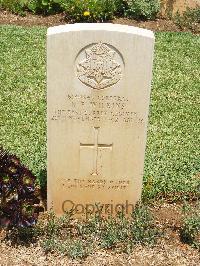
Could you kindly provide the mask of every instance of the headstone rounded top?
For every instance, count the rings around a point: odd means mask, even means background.
[[[47,35],[52,35],[61,33],[65,33],[75,31],[102,31],[100,30],[107,31],[115,31],[127,33],[131,34],[138,35],[154,39],[154,34],[152,31],[145,29],[132,26],[118,24],[106,23],[77,23],[75,24],[69,24],[52,27],[48,28]]]

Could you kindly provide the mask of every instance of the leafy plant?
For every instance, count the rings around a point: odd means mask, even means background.
[[[115,0],[114,3],[115,1],[116,10],[115,14],[118,16],[122,16],[123,17],[126,11],[128,6],[127,1],[128,0]]]
[[[158,0],[128,0],[127,3],[127,9],[125,13],[126,16],[130,18],[136,19],[151,20],[155,19],[160,9],[160,1]]]
[[[48,213],[47,218],[47,222],[43,229],[44,233],[47,237],[53,237],[58,235],[62,229],[68,227],[69,223],[71,219],[71,215],[69,214],[68,213],[58,218],[52,210]]]
[[[75,259],[79,258],[83,258],[87,256],[88,255],[90,251],[88,247],[86,247],[85,243],[82,241],[78,239],[79,240],[73,240],[69,241],[65,244],[66,246],[66,253],[68,257]]]
[[[35,243],[41,235],[41,233],[40,229],[37,224],[36,226],[22,227],[15,227],[11,229],[13,230],[5,230],[5,238],[11,242],[13,246],[14,245],[28,245],[31,243]]]
[[[9,227],[13,226],[22,227],[31,226],[35,224],[39,213],[42,209],[39,205],[40,201],[37,194],[37,190],[35,186],[35,181],[36,177],[24,166],[20,162],[20,161],[15,155],[11,155],[6,152],[1,148],[0,151],[0,227]]]
[[[115,13],[117,13],[117,6],[118,8],[120,3],[119,1],[121,0],[114,1],[116,0],[101,0],[103,1],[95,0],[69,0],[67,1],[63,1],[61,5],[64,10],[65,10],[66,14],[66,18],[72,22],[78,22],[82,21],[89,22],[102,22],[113,18]]]
[[[189,29],[196,33],[200,33],[200,7],[195,9],[187,8],[187,10],[182,14],[179,13],[181,12],[177,12],[175,16],[173,18],[174,22],[182,29]]]
[[[146,244],[144,243],[152,244],[155,242],[159,234],[159,230],[155,227],[153,218],[147,207],[140,204],[137,204],[132,214],[132,219],[130,227],[131,234],[131,238],[133,242],[133,243],[137,243]]]
[[[88,235],[92,236],[98,234],[99,234],[100,231],[104,221],[99,215],[95,215],[95,216],[88,220],[84,223],[77,223],[76,226],[77,231],[79,236],[87,237]]]
[[[124,213],[119,213],[117,218],[108,218],[110,219],[104,221],[104,225],[101,230],[100,235],[100,240],[101,244],[100,245],[104,248],[113,248],[120,244],[123,246],[124,242],[128,242],[129,235],[130,231],[130,226],[129,220],[122,214]]]
[[[51,212],[48,215],[46,226],[42,229],[44,238],[42,245],[46,252],[58,252],[72,258],[82,258],[86,256],[96,248],[115,249],[125,252],[130,253],[135,244],[154,244],[160,234],[159,230],[155,227],[153,218],[146,206],[138,204],[135,208],[131,217],[127,218],[124,214],[119,212],[116,217],[110,217],[104,218],[98,215],[84,222],[69,220],[69,216],[66,221],[65,216],[58,218]]]
[[[191,209],[190,207],[186,209],[185,213],[182,227],[180,231],[180,236],[183,242],[187,243],[195,247],[200,249],[200,203],[195,207],[194,207]]]
[[[120,247],[124,251],[129,252],[132,248],[134,244],[154,244],[161,232],[155,226],[153,217],[147,207],[137,203],[130,219],[125,217],[123,213],[118,213],[117,217],[103,220],[98,225],[97,230],[95,235],[99,240],[100,246],[104,248],[113,248]]]
[[[80,259],[85,257],[89,254],[90,250],[83,241],[79,240],[81,239],[73,240],[71,239],[67,241],[62,241],[57,238],[51,237],[53,238],[46,239],[42,242],[42,246],[46,252],[58,252],[62,254],[66,254],[69,257],[73,259]]]
[[[53,237],[49,238],[48,238],[43,241],[42,241],[41,245],[45,251],[46,252],[50,252],[54,251],[58,249],[58,244],[57,240]]]
[[[0,0],[0,7],[4,9],[7,9],[14,13],[21,14],[19,15],[23,15],[25,14],[24,11],[26,7],[27,0]]]
[[[120,242],[119,232],[117,226],[117,225],[115,220],[109,220],[104,229],[101,234],[101,246],[104,248],[110,248],[116,246],[116,244]]]
[[[103,1],[95,0],[13,0],[0,0],[0,7],[8,9],[16,13],[22,14],[26,10],[28,10],[35,14],[43,14],[45,15],[58,13],[64,11],[66,12],[66,17],[68,21],[74,22],[78,22],[82,21],[89,22],[98,22],[107,20],[113,18],[115,14],[123,15],[124,11],[126,7],[126,0],[101,0]]]
[[[29,0],[27,4],[27,8],[34,13],[38,13],[49,14],[57,13],[62,11],[61,5],[63,1],[64,0]]]
[[[65,1],[63,0],[13,0],[0,0],[0,5],[1,7],[9,10],[15,13],[17,13],[21,15],[25,13],[23,12],[26,10],[28,10],[36,14],[36,13],[48,15],[46,14],[52,14],[57,13],[62,11],[61,6],[61,2]]]

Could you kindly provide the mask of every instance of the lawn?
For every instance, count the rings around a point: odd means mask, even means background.
[[[151,100],[148,137],[145,161],[144,186],[143,195],[145,199],[153,198],[157,195],[197,195],[200,189],[200,161],[199,157],[200,143],[200,104],[200,41],[199,36],[188,33],[172,33],[156,33],[156,40],[153,77]],[[46,56],[45,43],[46,27],[27,28],[15,26],[1,26],[0,31],[1,39],[0,44],[1,80],[0,103],[0,145],[19,156],[24,164],[28,166],[39,179],[46,169]]]

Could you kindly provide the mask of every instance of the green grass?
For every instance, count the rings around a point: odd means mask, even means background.
[[[200,161],[199,157],[200,143],[199,131],[200,125],[200,71],[200,41],[199,36],[188,33],[157,33],[156,38],[153,85],[152,90],[147,148],[146,152],[144,182],[145,180],[144,198],[150,198],[159,193],[169,193],[180,192],[187,193],[191,192],[198,193],[200,188],[200,179],[198,175],[200,167]],[[46,82],[45,78],[46,64],[45,38],[46,28],[37,27],[25,28],[14,26],[0,26],[1,39],[0,44],[1,80],[0,103],[0,142],[5,148],[19,156],[26,165],[39,177],[42,171],[46,169]]]
[[[35,28],[29,29],[20,27],[8,26],[1,26],[0,31],[1,39],[0,43],[1,81],[0,104],[0,143],[7,149],[17,154],[28,167],[38,176],[42,170],[46,168],[46,88],[45,73],[46,69],[45,62],[45,28]]]
[[[188,33],[158,33],[156,37],[154,68],[153,74],[154,74],[152,91],[147,149],[145,165],[145,181],[150,184],[151,195],[161,192],[165,193],[178,192],[200,192],[200,179],[197,175],[200,171],[200,136],[199,132],[200,126],[200,56],[199,52],[200,46],[200,41],[199,36]]]

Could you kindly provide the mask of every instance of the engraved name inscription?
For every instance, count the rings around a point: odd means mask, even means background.
[[[111,86],[117,83],[121,79],[122,75],[122,69],[120,63],[115,60],[116,51],[104,43],[100,42],[89,47],[84,50],[85,57],[82,61],[77,63],[77,76],[80,81],[93,89],[101,90]]]
[[[115,123],[124,123],[128,124],[132,123],[143,124],[143,119],[136,112],[130,111],[131,107],[128,98],[122,96],[118,96],[114,95],[106,96],[99,95],[95,97],[88,95],[84,95],[68,94],[66,98],[66,107],[62,108],[55,109],[52,113],[51,120],[73,120],[80,121],[97,122],[104,121],[104,123],[108,122]]]

